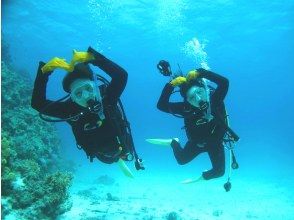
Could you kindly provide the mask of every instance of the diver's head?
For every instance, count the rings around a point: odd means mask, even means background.
[[[97,95],[95,89],[95,85],[93,81],[86,79],[76,79],[76,80],[72,82],[70,86],[71,98],[74,102],[84,107],[87,107],[97,99]]]
[[[198,79],[190,82],[191,83],[183,84],[180,88],[180,93],[183,98],[191,105],[197,108],[204,109],[205,109],[207,105],[209,102],[209,97],[208,90],[206,86],[204,81],[202,79]]]
[[[63,90],[71,94],[71,99],[80,106],[87,107],[94,101],[100,101],[101,103],[101,97],[99,88],[94,87],[96,86],[93,80],[93,73],[89,66],[88,65],[83,63],[80,63],[76,65],[73,71],[68,73],[63,80]]]

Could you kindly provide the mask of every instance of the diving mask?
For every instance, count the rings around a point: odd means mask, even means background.
[[[103,121],[105,118],[103,107],[102,98],[100,92],[99,86],[95,87],[95,82],[88,79],[77,79],[70,85],[71,97],[72,100],[79,105],[88,109],[87,111],[92,114],[96,114],[97,118],[94,122],[86,123],[84,129],[87,130],[91,130],[101,126]]]
[[[95,88],[95,85],[93,81],[86,79],[77,79],[72,83],[70,87],[71,93],[71,99],[76,103],[81,106],[86,107],[88,107],[88,102],[91,100],[100,101],[100,103],[102,99],[101,97],[100,90]]]
[[[186,94],[187,100],[192,106],[202,109],[206,109],[208,106],[209,101],[209,97],[207,91],[204,87],[196,86],[192,86],[187,92]]]

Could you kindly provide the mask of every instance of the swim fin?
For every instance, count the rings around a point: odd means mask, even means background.
[[[204,180],[204,179],[202,175],[201,176],[195,179],[187,179],[181,182],[183,184],[189,184],[199,182]]]
[[[41,68],[42,72],[43,73],[47,73],[53,71],[57,68],[60,68],[65,70],[69,72],[73,71],[74,67],[74,66],[67,63],[65,59],[60,58],[56,57],[55,57],[52,59]]]
[[[125,160],[119,159],[118,162],[117,162],[122,172],[123,172],[125,176],[132,178],[134,178],[134,177],[131,171],[124,161]]]
[[[169,146],[171,145],[172,140],[177,140],[175,141],[179,142],[179,138],[175,138],[171,139],[146,139],[146,141],[152,144],[158,145]]]
[[[71,61],[72,66],[73,65],[77,63],[86,62],[90,62],[88,61],[94,60],[94,57],[92,53],[86,52],[79,52],[75,50],[73,50],[73,57]]]

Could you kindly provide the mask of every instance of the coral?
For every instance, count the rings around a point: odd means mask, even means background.
[[[166,219],[169,220],[180,220],[181,219],[179,215],[175,212],[171,212],[167,214]]]
[[[12,183],[13,190],[20,190],[24,188],[25,186],[25,184],[22,177],[18,176],[16,178]]]
[[[107,200],[110,201],[120,201],[120,200],[117,196],[113,196],[111,193],[107,193]]]
[[[223,213],[223,211],[221,210],[214,210],[213,212],[213,216],[218,217],[222,215]]]
[[[5,39],[7,39],[3,36],[3,32],[1,30],[1,37],[2,35],[1,42],[1,59],[4,61],[8,64],[10,64],[12,61],[9,51],[9,47]]]
[[[115,183],[115,179],[114,179],[111,177],[107,175],[102,175],[98,177],[95,181],[95,183],[107,186],[109,185],[113,185]]]
[[[49,216],[55,217],[64,212],[67,208],[66,203],[68,199],[69,195],[67,189],[70,184],[71,184],[72,180],[72,175],[65,173],[57,172],[53,174],[48,176],[47,176],[44,182],[46,186],[45,193],[46,196],[43,197],[43,200],[40,207],[44,215]],[[61,207],[60,204],[64,204]]]
[[[2,62],[2,106],[1,110],[2,116],[2,134],[1,141],[2,145],[1,168],[1,181],[3,218],[10,213],[17,216],[18,219],[54,219],[71,207],[68,190],[71,185],[72,178],[72,174],[64,171],[64,163],[62,162],[59,150],[60,142],[54,125],[45,122],[39,119],[37,112],[30,107],[30,100],[33,84],[30,80],[30,76],[23,72],[17,72],[11,71],[11,67]]]
[[[94,196],[93,191],[89,189],[85,189],[87,190],[82,190],[78,191],[77,195],[78,195],[85,198],[90,198]]]
[[[16,157],[16,153],[11,147],[7,137],[7,133],[3,132],[2,134],[1,141],[1,189],[2,195],[9,195],[9,194],[13,188],[13,180],[14,182],[16,178],[16,174],[11,168],[11,161]]]

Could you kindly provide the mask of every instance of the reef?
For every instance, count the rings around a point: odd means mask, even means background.
[[[1,60],[5,62],[7,66],[8,65],[11,64],[12,60],[11,56],[9,52],[9,44],[8,44],[6,39],[7,39],[3,32],[1,30],[1,37],[2,35],[1,42]]]
[[[115,183],[115,179],[107,175],[100,175],[102,176],[98,177],[94,183],[97,184],[105,185],[106,186],[110,186],[114,184]]]
[[[29,74],[24,72],[16,72],[11,69],[11,65],[7,64],[3,61],[1,66],[2,74],[2,91],[1,95],[2,101],[1,106],[2,119],[1,156],[1,189],[2,193],[1,204],[2,210],[1,214],[3,219],[7,218],[20,219],[54,219],[59,215],[70,209],[72,204],[68,192],[72,182],[73,176],[70,172],[65,171],[60,152],[60,142],[54,125],[45,122],[39,119],[37,112],[31,108],[30,103],[32,92],[33,84]]]

